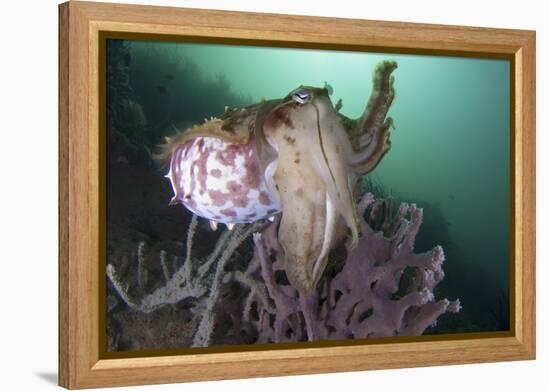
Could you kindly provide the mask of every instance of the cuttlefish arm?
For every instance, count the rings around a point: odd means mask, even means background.
[[[265,169],[266,183],[272,181],[279,194],[283,212],[279,228],[279,240],[285,251],[286,273],[290,282],[298,291],[307,296],[313,292],[324,270],[328,260],[328,255],[334,244],[336,223],[342,218],[351,231],[352,243],[356,243],[358,239],[358,218],[352,194],[353,179],[350,175],[347,159],[353,151],[345,130],[332,106],[325,90],[308,87],[297,90],[296,100],[289,96],[266,118],[263,128],[265,137],[277,157],[270,165],[274,170]]]
[[[392,146],[389,139],[390,130],[393,126],[393,121],[391,117],[386,117],[395,95],[393,71],[397,68],[397,63],[393,61],[383,61],[376,66],[373,76],[373,84],[371,94],[363,114],[358,119],[350,119],[341,114],[339,114],[348,134],[354,151],[349,160],[350,167],[360,176],[373,170]]]
[[[285,251],[285,268],[288,279],[297,290],[308,294],[313,291],[318,280],[318,271],[323,270],[327,260],[328,251],[326,241],[331,235],[325,231],[331,227],[326,220],[330,202],[325,191],[311,191],[311,189],[319,189],[324,186],[320,178],[311,174],[311,163],[305,159],[303,163],[296,163],[292,161],[288,165],[281,160],[274,176],[274,180],[279,191],[281,205],[283,212],[279,228],[279,240]],[[280,157],[284,157],[292,153],[289,148],[282,148]]]

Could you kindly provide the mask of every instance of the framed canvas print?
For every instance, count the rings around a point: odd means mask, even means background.
[[[80,2],[60,4],[60,385],[69,388],[80,388],[528,359],[535,358],[535,32],[526,31]]]

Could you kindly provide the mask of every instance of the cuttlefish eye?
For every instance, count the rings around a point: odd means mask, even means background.
[[[298,89],[292,93],[292,99],[297,102],[301,104],[304,104],[308,102],[310,98],[310,93],[306,90],[302,89]]]

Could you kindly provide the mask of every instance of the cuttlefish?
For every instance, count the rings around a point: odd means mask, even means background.
[[[351,119],[338,112],[331,102],[327,85],[323,88],[299,86],[282,99],[264,100],[257,104],[242,108],[227,108],[221,118],[212,118],[167,139],[163,154],[169,166],[168,174],[174,194],[170,204],[182,204],[193,213],[209,220],[213,230],[222,222],[230,229],[237,223],[250,223],[263,219],[272,219],[277,214],[281,213],[278,237],[284,251],[288,281],[302,294],[308,296],[313,293],[326,266],[329,253],[334,246],[337,237],[342,237],[341,227],[347,227],[348,245],[352,248],[357,244],[359,232],[359,218],[355,204],[354,189],[358,178],[374,169],[390,148],[389,134],[393,123],[391,118],[386,116],[395,95],[392,72],[398,67],[395,61],[383,61],[374,70],[372,91],[363,114],[358,119]]]

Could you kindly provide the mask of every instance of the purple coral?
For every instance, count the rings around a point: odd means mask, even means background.
[[[444,277],[442,266],[445,258],[442,247],[437,246],[427,253],[414,254],[414,242],[422,222],[422,211],[413,204],[402,204],[393,216],[388,200],[376,199],[370,194],[366,194],[358,205],[359,214],[365,217],[361,224],[362,236],[357,247],[348,251],[340,270],[327,270],[319,283],[316,292],[309,297],[303,297],[284,278],[285,267],[283,250],[277,239],[277,222],[270,224],[261,233],[254,236],[255,252],[253,262],[265,283],[266,291],[252,290],[245,306],[244,318],[255,323],[259,334],[257,343],[359,338],[420,335],[443,314],[460,310],[460,300],[451,302],[446,299],[435,301],[433,291],[436,286]]]

